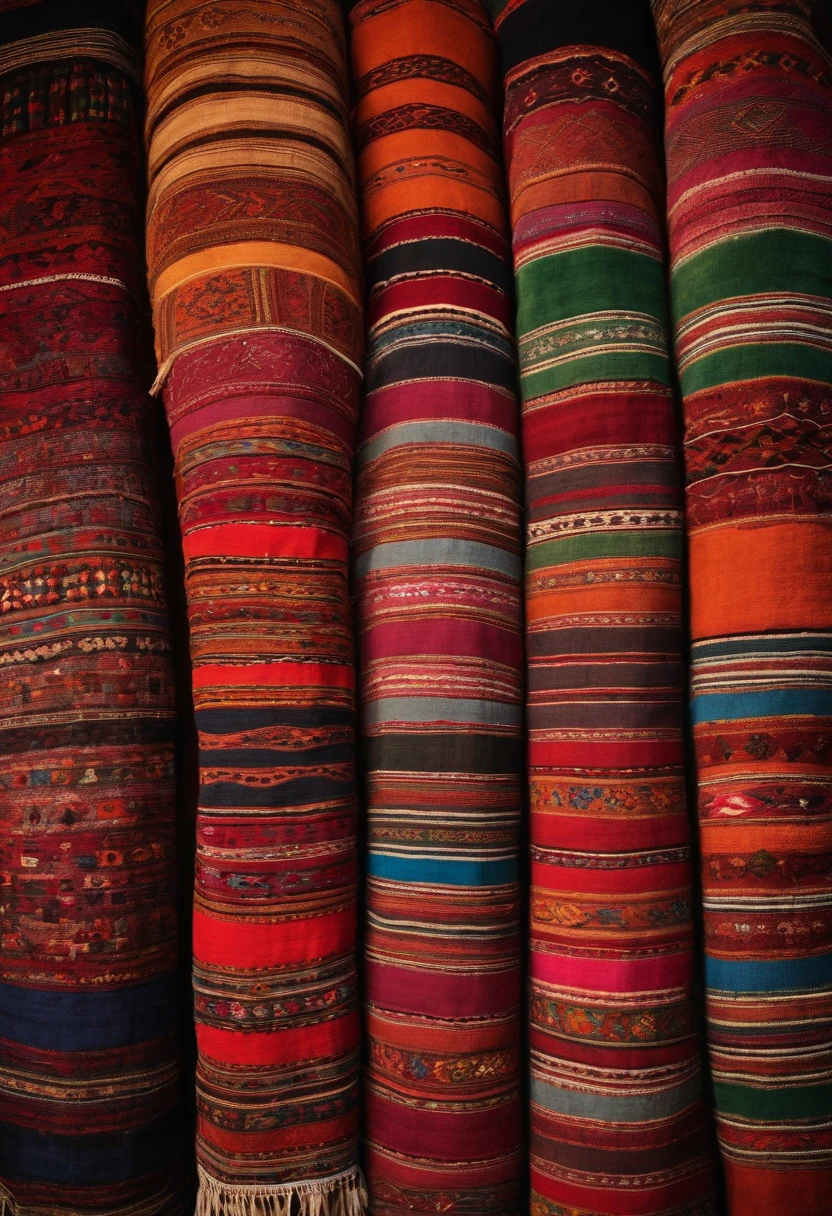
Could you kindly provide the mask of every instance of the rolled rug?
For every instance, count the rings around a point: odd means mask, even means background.
[[[337,0],[151,0],[147,17],[148,261],[161,389],[171,429],[184,553],[200,768],[194,932],[194,974],[198,1052],[198,1216],[353,1216],[364,1209],[357,1165],[359,1029],[355,964],[354,672],[348,573],[352,457],[363,333],[361,273],[348,117],[344,28]]]
[[[534,1216],[701,1216],[714,1212],[712,1159],[703,1104],[696,1017],[688,818],[685,805],[683,730],[682,505],[668,351],[662,228],[664,193],[656,121],[660,103],[651,18],[647,0],[567,0],[554,6],[541,0],[491,2],[507,86],[503,130],[513,232],[524,461],[527,492],[526,597],[531,848],[531,1210]]]
[[[18,1216],[179,1216],[188,1210],[177,1035],[173,744],[174,690],[163,580],[163,555],[153,447],[157,412],[148,395],[152,365],[143,259],[140,81],[141,20],[134,4],[3,3],[0,24],[0,649],[0,1211]]]
[[[832,589],[832,434],[832,65],[828,8],[820,3],[785,0],[746,5],[672,0],[654,5],[665,77],[669,229],[677,358],[684,401],[693,666],[692,695],[702,853],[708,1042],[731,1216],[819,1216],[832,1210]]]
[[[482,0],[362,0],[351,8],[356,140],[368,281],[368,353],[359,449],[353,565],[360,645],[360,679],[367,806],[365,1131],[370,1206],[375,1216],[428,1211],[473,1216],[518,1214],[524,1162],[519,1066],[520,964],[518,841],[521,799],[523,669],[519,497],[512,293],[495,100],[499,89],[494,38]]]

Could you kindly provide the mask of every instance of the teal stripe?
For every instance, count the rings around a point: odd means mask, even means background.
[[[716,1108],[722,1113],[745,1117],[755,1122],[832,1117],[832,1085],[826,1084],[787,1088],[765,1088],[714,1081],[714,1092]]]
[[[527,569],[532,570],[576,561],[610,557],[648,556],[682,560],[682,538],[679,530],[641,530],[621,533],[599,532],[593,534],[561,538],[530,546],[527,552]]]
[[[796,293],[828,297],[832,295],[832,242],[823,237],[786,228],[773,228],[758,232],[729,237],[714,243],[685,261],[673,271],[671,278],[673,316],[677,323],[691,313],[707,305],[761,293]]]
[[[541,1078],[532,1077],[530,1084],[532,1102],[554,1113],[580,1118],[601,1120],[607,1123],[645,1123],[673,1116],[690,1107],[701,1096],[701,1080],[698,1074],[678,1086],[649,1094],[610,1094],[579,1091],[563,1088]]]

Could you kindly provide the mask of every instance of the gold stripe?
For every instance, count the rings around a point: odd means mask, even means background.
[[[213,271],[263,266],[311,274],[328,281],[341,288],[357,307],[361,303],[354,283],[337,264],[325,256],[298,246],[270,241],[244,241],[214,247],[186,256],[164,270],[159,276],[154,286],[153,304],[156,309],[164,297],[188,280]]]

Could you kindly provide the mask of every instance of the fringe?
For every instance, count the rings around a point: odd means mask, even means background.
[[[0,1216],[18,1216],[16,1203],[8,1190],[0,1183]]]
[[[367,1209],[367,1194],[362,1175],[357,1167],[322,1179],[276,1185],[241,1185],[227,1184],[211,1176],[200,1166],[198,1170],[199,1182],[195,1216],[365,1216]]]

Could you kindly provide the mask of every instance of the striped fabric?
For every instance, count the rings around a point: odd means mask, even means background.
[[[351,9],[358,163],[364,208],[369,340],[358,477],[353,567],[359,624],[368,825],[366,960],[367,1056],[365,1111],[371,1211],[377,1216],[416,1212],[504,1216],[516,1213],[523,1162],[519,1067],[520,942],[517,861],[520,806],[522,642],[520,590],[519,471],[509,263],[495,110],[496,50],[482,0],[363,0]]]
[[[347,575],[352,458],[363,328],[356,206],[348,125],[344,29],[337,0],[151,0],[148,13],[147,117],[150,187],[147,249],[160,375],[173,443],[184,550],[200,765],[194,939],[198,1066],[199,1216],[357,1216],[364,1208],[357,1166],[359,1017],[356,1003],[355,914],[354,667]]]
[[[533,1216],[631,1216],[712,1213],[712,1165],[706,1134],[692,996],[693,962],[689,828],[684,799],[681,638],[682,521],[673,405],[668,362],[660,217],[664,193],[654,126],[658,99],[652,24],[647,0],[528,0],[491,3],[506,72],[504,139],[511,202],[527,500],[526,596],[531,827],[531,1171]]]
[[[161,529],[151,447],[156,415],[146,391],[151,378],[143,263],[137,68],[142,29],[133,5],[51,3],[3,6],[0,31],[0,770],[0,1212],[23,1216],[185,1216],[186,1206],[176,1017],[174,875],[173,680],[162,576]]]
[[[736,6],[721,0],[670,0],[655,5],[665,76],[672,290],[679,372],[684,397],[693,656],[693,709],[702,847],[709,1048],[731,1216],[827,1216],[832,1209],[832,544],[829,509],[832,504],[832,64],[828,8],[816,0],[780,0]]]

